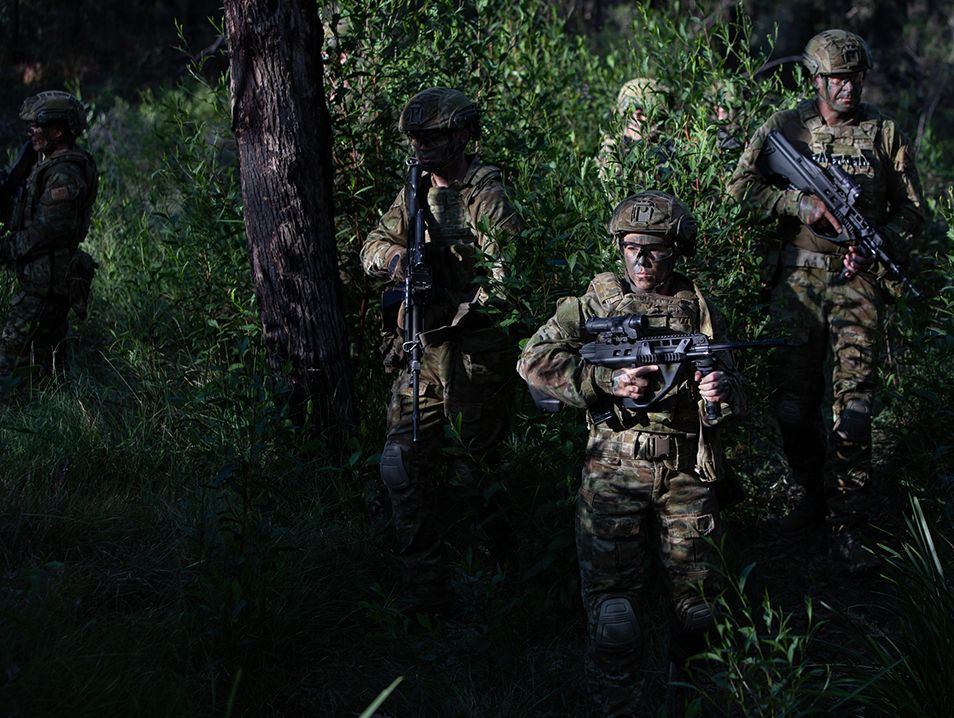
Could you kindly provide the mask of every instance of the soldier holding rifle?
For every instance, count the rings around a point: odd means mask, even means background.
[[[778,247],[770,253],[765,278],[772,292],[771,309],[774,319],[794,339],[792,349],[777,353],[774,373],[775,407],[787,456],[797,482],[805,488],[804,500],[778,525],[782,536],[795,539],[827,525],[829,555],[852,570],[865,568],[873,563],[858,539],[871,505],[871,428],[876,371],[876,350],[885,303],[884,265],[895,264],[894,276],[905,262],[926,219],[913,149],[895,124],[872,105],[861,102],[865,78],[873,63],[866,43],[855,34],[835,29],[816,34],[806,46],[803,58],[815,94],[792,109],[776,112],[751,138],[730,181],[729,190],[739,200],[763,214],[778,219]],[[858,243],[834,241],[847,230],[823,196],[792,186],[779,186],[761,171],[759,159],[772,131],[778,131],[795,150],[836,177],[845,175],[858,190],[853,206],[882,244],[885,260],[880,263]],[[833,428],[827,433],[822,413],[827,381],[831,381]],[[832,357],[831,376],[825,377],[826,354]]]
[[[457,89],[429,88],[412,97],[401,114],[399,129],[407,135],[414,155],[410,161],[409,182],[362,245],[361,260],[368,275],[390,277],[405,288],[385,296],[385,330],[393,332],[385,361],[402,369],[394,384],[387,419],[387,435],[380,462],[381,477],[391,498],[400,559],[405,572],[405,609],[410,612],[443,612],[448,602],[441,519],[448,509],[439,499],[448,471],[457,482],[476,482],[481,468],[494,464],[494,451],[509,431],[509,406],[513,388],[515,349],[513,341],[495,325],[492,314],[500,300],[493,283],[504,276],[498,243],[512,239],[522,224],[502,184],[499,170],[466,153],[468,143],[480,136],[480,118],[477,105]],[[445,452],[454,442],[447,437],[456,434],[460,444]]]

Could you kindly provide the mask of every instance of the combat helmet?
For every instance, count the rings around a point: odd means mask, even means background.
[[[822,32],[811,38],[805,48],[802,58],[803,63],[811,76],[861,72],[869,70],[873,64],[870,51],[864,40],[856,34],[840,29],[831,29]]]
[[[668,238],[674,242],[683,257],[692,257],[697,229],[697,222],[687,206],[670,194],[653,190],[638,193],[624,199],[615,209],[608,223],[608,233],[618,241],[626,234],[632,233],[656,235]]]
[[[62,91],[45,91],[26,99],[21,106],[19,115],[21,119],[29,123],[43,126],[53,122],[62,122],[74,137],[80,135],[86,127],[86,111],[82,103],[75,97],[69,93]]]
[[[434,87],[422,91],[412,97],[402,111],[399,122],[399,130],[405,134],[419,131],[439,130],[470,129],[475,135],[479,135],[480,127],[479,111],[476,104],[461,92],[455,89],[440,87]]]
[[[638,77],[630,80],[623,84],[618,93],[616,104],[617,114],[626,115],[638,108],[646,110],[667,110],[669,89],[652,78]]]

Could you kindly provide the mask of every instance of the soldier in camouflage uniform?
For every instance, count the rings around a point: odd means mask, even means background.
[[[14,204],[10,226],[13,233],[0,248],[5,263],[15,271],[20,290],[14,295],[0,338],[0,375],[7,375],[17,366],[30,363],[48,372],[53,366],[56,348],[68,332],[68,315],[71,305],[81,318],[85,318],[90,283],[95,264],[90,256],[78,248],[86,237],[98,186],[98,172],[93,158],[74,144],[86,126],[85,109],[77,99],[66,92],[48,91],[29,98],[21,106],[20,117],[29,124],[28,136],[39,157]]]
[[[650,78],[634,78],[623,84],[617,96],[616,112],[624,126],[618,136],[607,134],[603,136],[596,161],[600,178],[604,183],[619,184],[625,187],[652,185],[669,176],[672,172],[667,166],[675,152],[672,141],[661,138],[659,134],[659,120],[668,110],[669,89]],[[639,150],[647,152],[654,169],[654,175],[648,183],[643,177],[637,181],[631,176],[635,165],[641,165]]]
[[[819,198],[793,189],[781,190],[767,183],[754,166],[769,130],[779,129],[797,148],[823,166],[841,166],[863,189],[857,207],[886,239],[888,253],[903,264],[926,219],[913,149],[893,121],[861,100],[864,78],[871,65],[870,52],[861,37],[842,30],[828,30],[813,37],[807,45],[802,59],[812,79],[816,96],[799,103],[796,108],[775,113],[752,137],[730,181],[729,190],[739,200],[766,215],[778,218],[778,248],[770,253],[766,276],[771,275],[773,316],[782,329],[805,343],[776,354],[775,378],[776,410],[787,456],[797,481],[805,487],[806,499],[782,523],[783,534],[798,534],[827,518],[830,530],[830,557],[846,561],[849,569],[869,563],[858,542],[858,530],[870,506],[871,427],[878,340],[885,299],[884,289],[871,260],[815,234],[842,230]],[[822,413],[826,382],[824,366],[829,351],[832,356],[833,429],[826,435]],[[847,282],[836,279],[843,268],[850,277]]]
[[[741,134],[739,124],[732,108],[738,101],[738,92],[733,82],[729,79],[721,78],[711,83],[705,95],[705,99],[712,109],[711,119],[718,128],[716,145],[720,152],[741,149],[743,144],[736,137]]]
[[[721,357],[722,368],[703,378],[699,373],[685,372],[669,396],[646,410],[623,408],[622,399],[628,397],[644,402],[660,390],[658,365],[614,370],[588,364],[579,356],[580,345],[593,338],[585,333],[586,319],[638,313],[647,316],[651,332],[701,332],[723,341],[725,324],[714,306],[691,280],[673,270],[676,260],[692,253],[697,224],[687,207],[670,195],[652,190],[628,197],[615,210],[607,228],[621,252],[625,272],[597,274],[583,296],[561,299],[554,315],[527,342],[517,368],[530,386],[573,407],[587,408],[590,433],[577,504],[577,543],[583,601],[588,621],[587,675],[590,692],[602,716],[635,716],[640,710],[641,656],[647,625],[640,625],[639,604],[652,548],[658,550],[670,590],[672,627],[670,654],[675,668],[704,647],[702,636],[714,623],[710,602],[718,584],[710,566],[715,556],[706,539],[716,538],[721,524],[714,485],[722,473],[722,458],[717,426],[744,410],[740,378],[728,353]],[[703,418],[702,399],[720,402],[722,416],[711,424]],[[594,424],[594,409],[612,407],[611,419]]]
[[[477,481],[477,467],[494,461],[494,450],[508,433],[516,351],[513,341],[496,326],[490,315],[501,303],[492,286],[505,275],[498,242],[510,240],[521,228],[521,222],[502,183],[499,170],[464,152],[469,141],[480,136],[478,106],[457,90],[432,87],[415,95],[401,113],[399,129],[407,135],[423,170],[419,196],[424,199],[426,259],[433,272],[433,290],[425,308],[422,339],[424,347],[419,396],[420,423],[418,443],[411,442],[411,388],[409,371],[403,369],[393,386],[387,421],[387,436],[380,462],[381,477],[391,497],[400,558],[405,568],[407,609],[437,611],[447,607],[441,516],[449,507],[437,505],[439,470],[448,466],[458,481]],[[363,244],[360,260],[369,275],[403,280],[408,220],[403,189]],[[454,448],[447,463],[441,460],[442,449],[449,447],[449,423],[456,428],[466,453]],[[388,357],[393,367],[402,363],[399,338]],[[390,330],[399,336],[402,319],[393,317]]]

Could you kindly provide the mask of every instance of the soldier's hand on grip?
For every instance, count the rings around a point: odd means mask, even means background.
[[[873,258],[860,252],[857,247],[850,247],[843,261],[844,267],[843,274],[845,278],[849,279],[857,274],[868,270],[874,262]]]
[[[695,372],[694,380],[698,383],[699,392],[703,399],[709,402],[724,402],[729,400],[731,389],[731,385],[725,373],[719,370],[717,370],[704,375],[698,371]]]

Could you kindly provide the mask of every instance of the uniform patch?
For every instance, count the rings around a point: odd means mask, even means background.
[[[654,223],[655,205],[651,202],[635,202],[632,208],[631,223],[635,225],[643,224],[651,227]]]
[[[68,188],[64,187],[57,187],[50,190],[51,199],[59,201],[69,199],[69,192]]]

